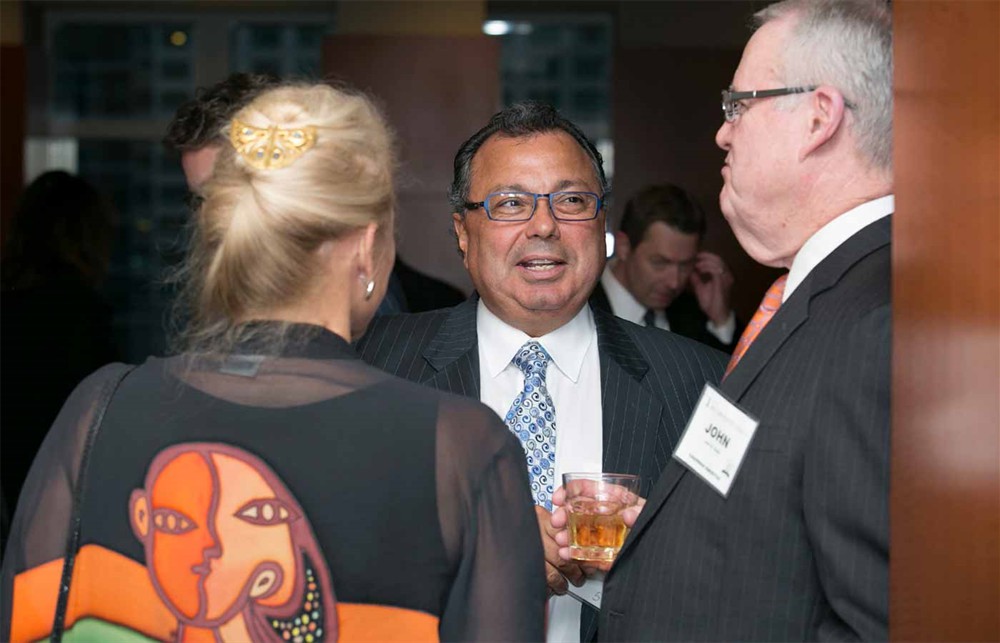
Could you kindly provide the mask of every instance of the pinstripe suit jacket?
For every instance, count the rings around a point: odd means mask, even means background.
[[[888,583],[889,386],[890,382],[890,218],[886,217],[862,229],[819,264],[782,306],[723,384],[720,390],[761,422],[727,500],[673,459],[666,467],[606,582],[601,617],[600,637],[609,640],[723,640],[727,641],[887,639]]]
[[[645,496],[666,464],[706,381],[718,382],[728,356],[691,340],[665,331],[637,326],[601,310],[594,310],[598,339],[602,394],[603,436],[603,466],[605,471],[632,473],[642,476]],[[476,312],[478,297],[474,297],[453,308],[418,314],[377,317],[356,347],[366,362],[401,377],[439,389],[480,399],[480,374],[476,327]],[[582,640],[592,640],[597,626],[596,611],[585,608],[581,626]]]

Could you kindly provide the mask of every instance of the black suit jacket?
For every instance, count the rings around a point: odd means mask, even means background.
[[[405,298],[406,312],[422,312],[455,306],[467,298],[460,290],[445,282],[418,271],[407,264],[397,256],[393,269],[393,275],[398,279]]]
[[[690,292],[686,291],[680,293],[665,311],[671,331],[690,338],[724,352],[731,354],[735,347],[745,326],[738,319],[732,341],[727,344],[723,343],[709,331],[706,326],[708,319],[699,306],[696,296]],[[602,283],[598,282],[590,300],[592,307],[615,313]]]
[[[603,428],[603,470],[642,475],[645,496],[666,464],[706,381],[718,382],[727,360],[725,355],[685,338],[657,329],[641,327],[595,309],[601,377]],[[477,296],[453,308],[425,313],[375,318],[366,334],[358,342],[357,349],[366,362],[399,376],[443,390],[480,399],[480,375],[476,323]],[[584,608],[581,626],[582,640],[591,640],[597,627],[596,611]]]
[[[669,462],[605,583],[599,636],[608,640],[725,640],[730,641],[887,639],[888,569],[889,400],[891,325],[890,298],[890,217],[863,228],[819,264],[784,303],[720,388],[725,395],[761,421],[727,500],[676,461]]]

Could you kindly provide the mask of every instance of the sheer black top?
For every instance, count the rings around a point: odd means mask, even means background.
[[[79,532],[65,617],[66,636],[129,639],[313,641],[357,638],[541,640],[545,589],[540,541],[523,535],[537,530],[521,447],[496,416],[480,403],[410,384],[362,364],[346,341],[323,328],[298,326],[280,355],[264,356],[247,344],[225,357],[185,356],[151,360],[127,374],[115,391],[90,448],[86,437],[122,366],[108,365],[82,382],[65,404],[27,479],[12,526],[2,575],[2,641],[50,636],[74,501],[79,505]]]

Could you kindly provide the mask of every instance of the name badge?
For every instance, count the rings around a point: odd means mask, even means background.
[[[750,416],[723,396],[719,390],[710,384],[706,384],[698,403],[672,456],[704,480],[723,496],[727,497],[732,484],[741,466],[750,443],[759,424],[758,420]]]

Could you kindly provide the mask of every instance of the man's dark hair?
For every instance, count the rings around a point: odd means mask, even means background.
[[[224,80],[207,88],[199,88],[196,92],[195,98],[184,103],[179,107],[173,119],[170,123],[163,141],[165,146],[178,152],[197,150],[220,141],[220,131],[236,112],[265,91],[278,85],[282,82],[280,78],[271,74],[234,73]]]
[[[516,138],[557,131],[567,132],[584,150],[594,166],[602,194],[606,196],[611,191],[603,169],[603,159],[596,147],[575,124],[565,118],[551,105],[537,101],[525,101],[513,105],[495,114],[486,125],[464,143],[455,156],[453,182],[449,190],[449,201],[454,212],[464,213],[470,187],[472,159],[485,141],[495,134]]]
[[[706,229],[706,216],[700,205],[683,189],[673,184],[660,184],[645,187],[637,193],[626,203],[619,228],[627,237],[633,248],[641,242],[650,225],[658,221],[684,234],[697,234],[699,239],[704,236]]]

